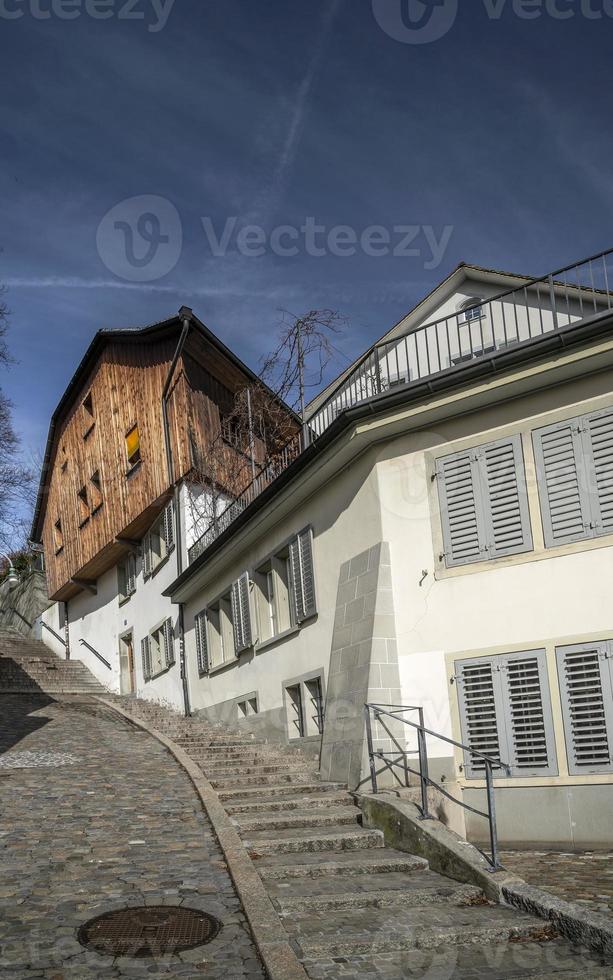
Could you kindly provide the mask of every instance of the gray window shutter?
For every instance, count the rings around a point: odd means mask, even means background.
[[[521,436],[519,434],[482,447],[478,452],[487,523],[485,531],[487,557],[492,558],[525,552],[532,550],[532,538]]]
[[[301,531],[291,542],[289,547],[290,559],[291,585],[293,612],[295,621],[298,625],[316,613],[316,605],[312,537],[312,530],[310,527]]]
[[[574,419],[536,430],[533,435],[545,545],[549,547],[579,540],[593,536],[590,526],[591,520],[580,419]]]
[[[172,550],[175,542],[174,523],[174,501],[171,501],[166,507],[164,511],[162,525],[162,536],[168,552]]]
[[[231,602],[235,649],[236,656],[253,645],[252,634],[250,602],[250,581],[248,572],[244,572],[232,585],[231,592]]]
[[[200,676],[206,674],[210,671],[210,665],[208,647],[207,624],[207,615],[205,610],[196,616],[195,628],[196,636],[197,662]]]
[[[151,541],[150,534],[147,534],[144,539],[143,544],[143,573],[145,578],[150,576],[152,571]]]
[[[127,570],[126,581],[127,595],[131,595],[135,593],[136,589],[136,561],[134,553],[128,556],[126,570]]]
[[[491,659],[480,658],[456,663],[456,675],[462,736],[462,741],[473,749],[481,752],[495,759],[501,759],[500,736],[494,679],[493,663]],[[466,752],[464,761],[467,777],[483,777],[485,770],[484,762]]]
[[[509,763],[512,776],[547,775],[557,775],[557,765],[552,713],[547,674],[546,655],[544,650],[536,650],[500,657],[500,676],[503,689],[502,696],[506,732],[507,756],[503,761]]]
[[[169,618],[165,621],[163,629],[165,659],[166,667],[170,667],[175,663],[174,640],[174,631],[172,619]]]
[[[606,773],[613,772],[613,644],[610,640],[591,644],[581,644],[558,648],[556,652],[562,704],[569,773],[573,774]]]
[[[118,592],[120,600],[124,600],[129,595],[128,588],[126,570],[126,564],[123,562],[117,566],[118,582]]]
[[[590,493],[592,517],[594,531],[597,536],[613,533],[613,410],[603,411],[586,416],[584,429],[588,462],[588,489]]]
[[[144,680],[146,681],[150,680],[152,671],[151,666],[151,658],[149,637],[142,638],[141,645],[142,663]]]
[[[437,460],[436,465],[443,537],[445,562],[447,567],[452,567],[482,560],[485,556],[485,520],[483,506],[479,490],[478,469],[478,459],[474,450],[451,455]]]

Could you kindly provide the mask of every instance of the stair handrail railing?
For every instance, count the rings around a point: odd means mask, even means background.
[[[80,638],[79,642],[87,648],[91,652],[110,670],[112,669],[111,665],[90,643],[84,639]]]
[[[41,618],[40,623],[41,627],[47,629],[55,639],[65,647],[66,647],[66,642],[64,638],[59,634],[43,620]]]
[[[489,863],[492,872],[502,868],[499,857],[493,777],[493,769],[503,769],[510,775],[509,765],[466,744],[425,727],[424,722],[424,710],[422,706],[405,706],[365,703],[366,734],[372,790],[375,795],[378,791],[376,759],[380,759],[384,766],[398,778],[395,769],[402,769],[405,780],[405,787],[409,787],[409,773],[417,776],[420,782],[421,802],[418,806],[421,819],[432,819],[428,803],[428,787],[432,786],[448,799],[469,811],[488,820],[490,844],[490,854],[480,851]],[[453,796],[430,777],[426,736],[446,742],[483,761],[485,771],[487,810],[482,811]],[[414,754],[401,747],[396,738],[383,720],[385,716],[402,723],[417,731],[417,747],[419,762],[419,771],[409,765],[409,757]],[[396,747],[397,753],[374,750],[373,721],[380,724]],[[418,712],[418,723],[403,716],[404,712]]]

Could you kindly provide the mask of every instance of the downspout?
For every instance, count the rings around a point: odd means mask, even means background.
[[[191,326],[193,313],[191,309],[184,306],[178,311],[184,325],[171,363],[162,394],[162,414],[169,486],[174,488],[175,537],[176,544],[177,564],[177,576],[183,571],[182,530],[179,487],[175,485],[175,475],[168,417],[168,408],[167,399],[177,363],[181,355]],[[179,603],[179,613],[178,617],[179,633],[180,668],[183,692],[184,710],[185,717],[189,717],[191,713],[185,649],[184,608],[183,603]]]

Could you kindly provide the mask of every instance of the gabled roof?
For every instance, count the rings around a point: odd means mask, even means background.
[[[251,380],[263,386],[261,379],[243,362],[187,307],[182,307],[177,313],[165,319],[142,327],[120,328],[102,328],[96,332],[67,386],[51,418],[30,537],[32,542],[40,543],[46,507],[47,493],[54,455],[55,444],[58,427],[71,408],[89,374],[99,359],[105,347],[111,343],[132,343],[143,339],[154,340],[180,333],[184,316],[189,315],[192,323],[204,338]],[[299,422],[298,418],[289,406],[285,406],[288,412]],[[267,389],[274,398],[280,400],[273,392]]]

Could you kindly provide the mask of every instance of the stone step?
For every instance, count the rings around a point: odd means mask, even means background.
[[[309,828],[276,831],[272,839],[267,832],[253,832],[243,843],[253,858],[266,855],[311,852],[354,850],[365,850],[384,846],[383,832],[377,830],[338,827],[340,828],[315,832]]]
[[[225,802],[225,808],[228,814],[233,815],[260,813],[290,812],[305,809],[324,809],[342,806],[355,806],[354,798],[347,792],[340,793],[328,792],[321,795],[310,793],[304,796],[297,796],[293,798],[281,798],[269,797],[250,802]]]
[[[280,783],[302,785],[313,779],[313,774],[308,772],[298,772],[261,774],[239,775],[235,772],[234,776],[222,777],[217,775],[209,777],[212,786],[217,789],[227,790],[248,786],[255,786],[267,789]]]
[[[305,962],[307,969],[313,967],[313,976],[329,977],[342,976],[348,979],[361,977],[397,980],[408,978],[435,980],[530,980],[602,980],[613,975],[613,969],[597,954],[579,949],[565,940],[554,939],[544,942],[496,943],[484,945],[469,945],[386,952],[383,958],[380,954],[344,955],[342,966],[343,973],[339,974],[339,965],[329,955]]]
[[[252,787],[246,788],[239,786],[233,788],[221,789],[218,794],[222,802],[243,803],[258,802],[281,797],[285,799],[302,797],[312,793],[317,794],[337,793],[341,791],[348,791],[345,784],[330,782],[320,782],[316,780],[312,780],[293,784],[286,784],[277,785],[272,783],[261,786],[257,785]]]
[[[239,815],[233,819],[241,835],[262,831],[271,831],[295,828],[309,828],[342,826],[354,824],[361,825],[361,813],[354,803],[347,807],[338,807],[320,812],[309,810],[296,811],[284,814],[272,813],[264,813],[257,815]]]
[[[247,765],[233,766],[222,765],[210,763],[206,760],[196,760],[205,771],[216,778],[223,778],[227,776],[232,776],[239,772],[244,775],[253,776],[261,775],[265,776],[277,774],[281,775],[295,770],[302,771],[305,765],[294,766],[290,760],[278,762],[262,763],[256,763]]]
[[[317,894],[281,896],[275,898],[273,902],[283,916],[327,911],[347,911],[364,909],[405,907],[406,908],[432,907],[440,905],[456,905],[462,907],[488,904],[481,889],[475,886],[450,882],[442,887],[439,879],[437,886],[411,887],[398,883],[395,889],[391,888],[387,882],[381,882],[387,885],[379,890],[340,892],[336,894]],[[402,875],[391,875],[395,882]],[[420,884],[425,876],[419,875]],[[311,885],[322,882],[310,881]],[[340,879],[346,887],[346,880]]]
[[[337,854],[332,858],[322,857],[321,853],[302,854],[299,863],[294,862],[290,864],[285,854],[272,855],[261,858],[257,863],[257,869],[263,881],[267,882],[302,879],[301,887],[308,880],[313,880],[316,887],[321,887],[321,879],[354,877],[360,879],[378,875],[415,874],[419,879],[428,868],[428,863],[425,859],[409,854],[403,854],[391,848],[382,847],[372,851],[344,851]]]
[[[184,748],[193,760],[202,764],[208,764],[211,768],[226,769],[236,766],[281,765],[285,763],[305,765],[305,760],[298,756],[285,756],[277,754],[263,752],[257,753],[243,753],[237,756],[221,756],[208,750],[200,750],[196,752],[188,748]]]
[[[371,909],[366,916],[361,909],[343,912],[341,929],[338,918],[325,911],[306,914],[298,913],[284,919],[284,926],[290,937],[300,945],[305,959],[315,959],[325,956],[339,956],[419,949],[438,949],[442,946],[482,945],[507,942],[542,941],[557,936],[551,924],[541,919],[498,906],[463,907],[441,904],[436,906],[435,914],[428,908],[396,908],[392,917],[387,909]]]

